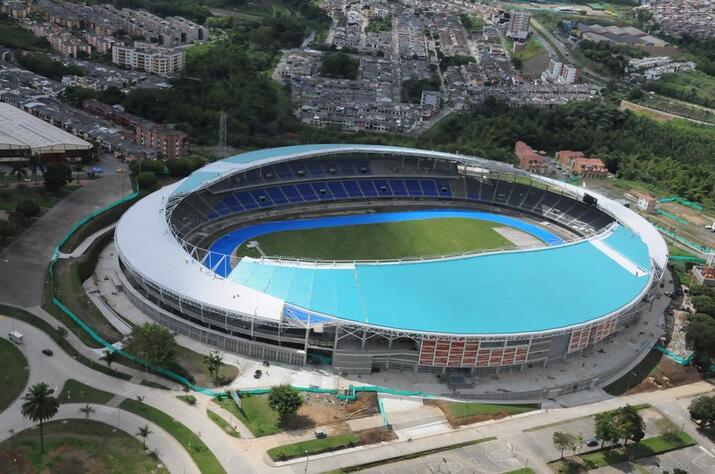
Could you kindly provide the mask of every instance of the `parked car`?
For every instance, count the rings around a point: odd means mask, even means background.
[[[262,370],[258,369],[254,371],[254,379],[260,379],[262,375]]]
[[[323,439],[327,437],[327,434],[324,432],[320,431],[316,431],[315,434],[316,439]]]
[[[591,439],[586,440],[585,445],[589,447],[595,447],[599,445],[599,441],[598,440],[594,438],[589,438]]]
[[[46,348],[41,351],[44,355],[48,356],[52,356],[53,355],[53,351],[49,349]]]

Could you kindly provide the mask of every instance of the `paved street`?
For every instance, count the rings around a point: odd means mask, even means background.
[[[47,268],[56,244],[78,221],[90,213],[105,206],[131,191],[127,174],[121,174],[108,172],[101,178],[87,182],[44,214],[0,253],[0,302],[26,307],[40,305]],[[107,157],[99,163],[106,171],[121,167],[115,159]]]

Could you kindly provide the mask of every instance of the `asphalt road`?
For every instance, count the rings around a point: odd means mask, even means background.
[[[26,307],[37,306],[41,304],[43,288],[46,278],[47,267],[56,244],[72,227],[75,223],[90,213],[105,206],[131,191],[127,175],[108,171],[103,177],[90,181],[61,201],[42,216],[20,235],[0,253],[0,302]],[[123,166],[111,158],[104,158],[100,165],[106,170],[112,171]]]

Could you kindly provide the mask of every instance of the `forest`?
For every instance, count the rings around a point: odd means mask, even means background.
[[[513,147],[516,140],[523,140],[534,148],[552,152],[563,149],[581,150],[592,156],[601,158],[611,171],[625,179],[642,181],[663,192],[674,193],[710,207],[715,206],[715,131],[711,128],[678,121],[661,123],[627,112],[621,112],[611,104],[573,103],[561,106],[543,107],[525,106],[511,107],[494,99],[488,99],[467,113],[450,116],[415,141],[417,146],[472,154],[501,161],[514,162]]]

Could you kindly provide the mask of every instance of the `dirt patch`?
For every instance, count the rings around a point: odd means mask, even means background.
[[[11,474],[27,474],[34,473],[34,468],[27,455],[29,451],[25,448],[11,448],[13,449],[0,450],[0,472]]]
[[[359,441],[358,444],[361,445],[378,443],[384,441],[391,441],[397,439],[397,436],[389,426],[385,426],[356,431],[353,433],[358,437]]]
[[[662,359],[648,377],[639,384],[626,392],[626,394],[633,394],[663,389],[697,382],[702,380],[702,375],[692,366],[683,366],[666,357],[662,357]]]
[[[452,427],[457,427],[476,423],[484,421],[501,419],[513,415],[513,414],[506,411],[494,414],[486,415],[476,415],[460,417],[455,416],[449,408],[451,402],[447,402],[440,400],[428,400],[426,399],[422,402],[426,405],[437,406],[443,413]]]
[[[350,419],[354,419],[369,416],[379,412],[377,401],[377,395],[374,393],[363,392],[358,394],[357,400],[350,402],[344,402],[336,399],[334,395],[303,393],[304,403],[299,410],[297,416],[298,420],[290,420],[299,422],[302,418],[305,428],[343,422]]]
[[[694,209],[682,205],[675,202],[665,202],[658,205],[661,209],[676,215],[693,224],[699,226],[709,225],[713,223],[715,217],[709,217]]]
[[[549,63],[549,54],[545,52],[534,57],[523,61],[522,74],[525,78],[530,79],[536,79],[540,78],[542,73],[547,67]]]
[[[102,474],[108,472],[101,462],[94,455],[76,447],[62,446],[49,453],[49,458],[48,467],[53,474],[73,474],[77,473],[96,474]]]

